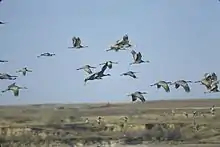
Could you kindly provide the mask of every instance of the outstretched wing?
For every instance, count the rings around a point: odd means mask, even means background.
[[[73,37],[72,39],[72,43],[75,48],[76,42],[76,37]]]
[[[137,53],[133,50],[132,49],[131,53],[133,57],[133,58],[135,62],[137,58]]]
[[[84,68],[84,71],[88,73],[88,74],[92,74],[93,73],[91,69],[89,68]]]
[[[26,75],[26,71],[22,71],[23,76],[25,76]]]
[[[160,84],[164,89],[166,92],[170,92],[170,89],[167,83],[163,81],[159,82],[159,86]]]
[[[184,88],[185,92],[190,92],[190,88],[188,84],[189,83],[183,82],[182,81],[181,86]]]
[[[14,96],[19,96],[19,90],[17,89],[13,89],[13,92]]]
[[[136,60],[139,61],[141,60],[142,56],[140,52],[138,52]]]
[[[135,96],[141,100],[143,102],[145,102],[146,101],[143,95],[139,93],[135,93]]]

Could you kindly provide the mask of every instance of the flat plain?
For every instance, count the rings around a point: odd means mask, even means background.
[[[219,147],[220,143],[220,99],[198,99],[196,100],[178,100],[156,101],[151,101],[144,103],[113,103],[91,104],[41,104],[17,106],[0,106],[0,142],[3,147],[15,147],[19,146],[36,147],[34,146],[44,147],[55,146],[59,147],[88,146],[96,146],[99,144],[103,146],[128,146],[159,147],[197,147]],[[214,104],[216,108],[215,115],[211,115],[210,109]],[[192,116],[194,111],[197,111],[196,115]],[[124,117],[127,117],[127,121],[125,121]],[[100,120],[96,119],[100,116]]]

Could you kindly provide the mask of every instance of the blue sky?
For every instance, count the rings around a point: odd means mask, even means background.
[[[8,22],[9,24],[0,26],[0,59],[9,60],[10,63],[0,64],[0,72],[6,72],[14,75],[16,70],[26,66],[34,71],[25,77],[21,76],[16,81],[18,85],[28,87],[28,90],[22,90],[18,100],[9,92],[2,95],[0,99],[1,104],[53,103],[104,102],[128,102],[131,100],[126,95],[132,91],[140,90],[150,92],[147,96],[148,100],[162,99],[164,100],[173,98],[180,99],[180,98],[219,97],[219,94],[203,95],[205,88],[200,85],[191,85],[192,93],[185,93],[183,89],[176,90],[172,87],[170,93],[165,93],[163,89],[157,90],[156,87],[150,87],[149,85],[159,80],[169,80],[174,81],[179,79],[192,80],[197,80],[201,78],[205,72],[216,72],[219,76],[220,70],[216,65],[220,62],[220,44],[219,40],[220,28],[220,3],[216,0],[138,0],[134,1],[120,0],[103,1],[99,0],[88,1],[84,0],[79,1],[73,0],[46,0],[31,1],[25,0],[4,0],[0,5],[0,20]],[[94,81],[88,82],[87,86],[82,85],[86,74],[82,71],[75,70],[85,64],[90,64],[95,66],[107,60],[118,61],[120,64],[114,66],[113,69],[108,71],[112,76],[106,77],[101,81]],[[104,52],[107,48],[127,33],[136,51],[140,51],[143,55],[143,59],[150,60],[150,64],[135,65],[129,68],[128,64],[133,61],[130,51],[114,52]],[[74,36],[79,36],[84,44],[90,47],[82,50],[71,50],[66,47],[71,46],[71,38]],[[118,76],[122,73],[128,71],[128,69],[139,72],[137,75],[139,79],[135,80],[128,77],[124,77]],[[36,56],[44,52],[51,52],[57,54],[54,57],[36,58]],[[1,81],[0,86],[1,90],[13,81]]]

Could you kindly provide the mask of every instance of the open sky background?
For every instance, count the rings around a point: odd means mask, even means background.
[[[220,2],[217,0],[137,0],[133,1],[123,0],[110,0],[112,1],[95,0],[91,1],[87,0],[34,0],[4,0],[0,5],[0,20],[9,23],[0,27],[0,59],[10,61],[0,65],[0,72],[6,72],[13,75],[15,71],[25,66],[33,70],[33,73],[28,73],[25,77],[21,75],[16,81],[18,85],[28,87],[28,90],[22,90],[18,99],[8,92],[0,96],[0,104],[54,103],[103,102],[130,102],[130,99],[126,95],[131,92],[138,90],[150,92],[147,96],[149,100],[165,99],[198,98],[219,98],[219,93],[206,95],[203,94],[205,88],[200,85],[191,85],[192,91],[186,94],[182,88],[177,90],[172,87],[170,93],[165,93],[163,89],[156,90],[156,87],[150,87],[149,85],[160,80],[174,81],[179,79],[192,80],[199,80],[205,72],[216,72],[219,76],[220,70],[218,65],[220,62]],[[106,77],[101,81],[90,81],[85,87],[83,81],[86,75],[83,71],[78,71],[75,69],[87,64],[95,66],[107,60],[118,61],[120,64],[113,66],[113,69],[108,71],[112,76]],[[132,44],[136,45],[133,49],[142,52],[144,60],[151,60],[150,64],[135,65],[129,68],[129,63],[133,61],[130,51],[112,52],[105,52],[106,49],[117,40],[121,38],[124,34],[128,34]],[[66,47],[73,45],[70,39],[74,36],[78,36],[82,39],[82,43],[90,47],[82,50],[71,50]],[[129,70],[137,71],[139,79],[135,80],[129,77],[121,77],[120,74]],[[1,80],[0,83],[0,89],[3,90],[14,81]],[[44,52],[56,53],[56,56],[48,57],[36,58],[36,56]]]

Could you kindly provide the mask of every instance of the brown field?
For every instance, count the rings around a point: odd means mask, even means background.
[[[118,147],[123,146],[168,147],[176,145],[179,147],[194,147],[199,144],[199,147],[219,147],[220,141],[220,100],[216,99],[211,99],[207,100],[201,100],[157,101],[151,101],[143,104],[141,103],[114,104],[108,103],[104,104],[43,104],[20,106],[0,106],[0,144],[4,147],[18,147],[16,146],[29,147],[48,147],[54,145],[62,147],[71,147],[70,144],[74,144],[80,146],[97,146],[94,144],[106,144],[103,146],[107,146],[117,144]],[[211,115],[209,109],[212,105],[216,105],[216,111],[214,116]],[[192,114],[196,109],[199,113],[194,120]],[[100,115],[103,119],[99,125],[96,120]],[[183,111],[189,114],[188,119],[183,115]],[[171,116],[171,109],[175,109],[175,115]],[[128,119],[127,123],[124,122],[122,118],[126,116]],[[89,119],[89,123],[86,123],[85,119]]]

